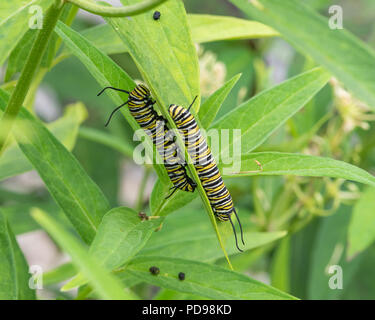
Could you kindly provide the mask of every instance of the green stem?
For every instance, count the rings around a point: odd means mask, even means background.
[[[53,37],[55,37],[55,39],[53,39],[52,45],[50,49],[47,49],[46,59],[46,63],[43,65],[49,70],[52,68],[55,56],[61,46],[62,40],[56,33]],[[60,20],[66,24],[67,26],[71,26],[75,17],[76,16],[79,9],[80,8],[72,4],[67,4],[62,12],[62,15],[60,16]]]
[[[168,0],[146,0],[140,3],[135,4],[123,7],[113,7],[101,5],[85,0],[66,0],[66,2],[69,2],[85,10],[90,12],[101,16],[112,17],[120,17],[136,15],[142,13],[159,5]]]
[[[1,155],[15,120],[21,108],[27,94],[36,71],[40,64],[43,55],[47,47],[48,41],[49,40],[60,15],[62,10],[62,5],[53,4],[47,11],[45,15],[42,29],[40,29],[27,58],[19,79],[15,88],[10,98],[4,113],[0,121],[0,155]]]
[[[283,215],[288,213],[288,209],[290,202],[293,198],[294,193],[292,187],[291,187],[295,182],[294,183],[295,178],[290,178],[293,180],[291,181],[287,181],[283,188],[278,194],[275,201],[269,214],[268,221],[268,226],[267,230],[270,231],[276,230],[278,229],[274,229],[274,221],[280,219]]]
[[[253,182],[252,189],[252,193],[254,205],[254,210],[257,217],[258,226],[262,228],[264,228],[267,220],[265,211],[259,197],[259,192],[262,192],[260,187],[259,186],[259,177],[255,176],[252,181]]]
[[[23,106],[27,109],[32,112],[36,93],[39,86],[48,70],[47,68],[40,68],[34,77],[33,81],[30,85],[28,92],[23,103]]]
[[[136,203],[136,211],[139,212],[143,209],[143,205],[144,193],[147,182],[149,177],[151,173],[151,169],[148,167],[146,167],[144,172],[139,190]]]

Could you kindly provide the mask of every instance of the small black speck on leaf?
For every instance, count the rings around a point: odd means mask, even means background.
[[[158,275],[160,273],[160,269],[158,267],[154,266],[151,266],[149,270],[151,274],[156,275]]]
[[[179,281],[180,280],[182,281],[185,280],[185,273],[181,272],[178,274]]]
[[[149,218],[146,213],[142,212],[139,212],[138,215],[142,221],[149,220]]]
[[[155,11],[153,15],[153,19],[155,20],[159,20],[161,15],[162,14],[158,11]]]

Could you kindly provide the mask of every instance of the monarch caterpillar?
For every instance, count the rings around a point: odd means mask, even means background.
[[[189,192],[194,192],[196,185],[187,174],[184,165],[183,160],[177,157],[179,151],[175,143],[171,138],[168,129],[165,124],[166,122],[163,117],[158,115],[152,106],[156,103],[151,97],[149,89],[144,84],[138,84],[132,92],[112,87],[107,87],[97,94],[99,97],[106,89],[110,89],[126,93],[129,95],[128,100],[113,110],[105,125],[106,127],[108,125],[114,113],[127,104],[128,104],[130,112],[137,122],[145,131],[155,145],[158,151],[162,156],[165,168],[166,168],[168,175],[174,186],[173,190],[167,198],[169,197],[178,189]]]
[[[185,145],[196,169],[200,180],[211,205],[213,211],[218,220],[223,221],[230,221],[238,250],[242,252],[238,245],[237,237],[235,228],[230,215],[234,212],[239,223],[242,243],[244,244],[242,227],[240,221],[233,204],[232,198],[222,179],[221,175],[210,149],[202,135],[193,115],[190,113],[190,109],[196,99],[196,97],[188,109],[173,104],[169,106],[169,113],[176,125],[178,129],[184,138]]]

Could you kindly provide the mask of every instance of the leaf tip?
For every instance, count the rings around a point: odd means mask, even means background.
[[[38,223],[42,220],[45,215],[43,211],[36,207],[32,207],[30,210],[30,214],[34,220],[38,222]]]

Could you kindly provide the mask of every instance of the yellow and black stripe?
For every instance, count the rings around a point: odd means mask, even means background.
[[[234,226],[231,219],[231,214],[234,212],[239,222],[241,233],[241,239],[244,244],[243,237],[242,227],[233,204],[232,198],[224,183],[214,158],[213,157],[210,149],[201,133],[196,121],[189,110],[191,106],[187,109],[173,104],[169,106],[169,113],[176,125],[179,131],[184,138],[185,146],[198,174],[200,180],[208,198],[214,213],[218,220],[231,222],[236,241],[237,250],[243,251],[238,246],[237,238]]]
[[[174,186],[172,192],[168,197],[170,196],[178,189],[185,191],[192,192],[195,190],[196,185],[186,173],[185,164],[176,145],[163,117],[158,115],[153,106],[155,102],[151,97],[149,89],[144,84],[138,84],[132,92],[112,87],[105,87],[98,95],[99,95],[107,89],[111,89],[127,93],[129,94],[128,100],[118,107],[113,110],[106,124],[107,127],[114,113],[122,107],[127,104],[132,115],[140,126],[151,139],[162,158],[169,177]]]

